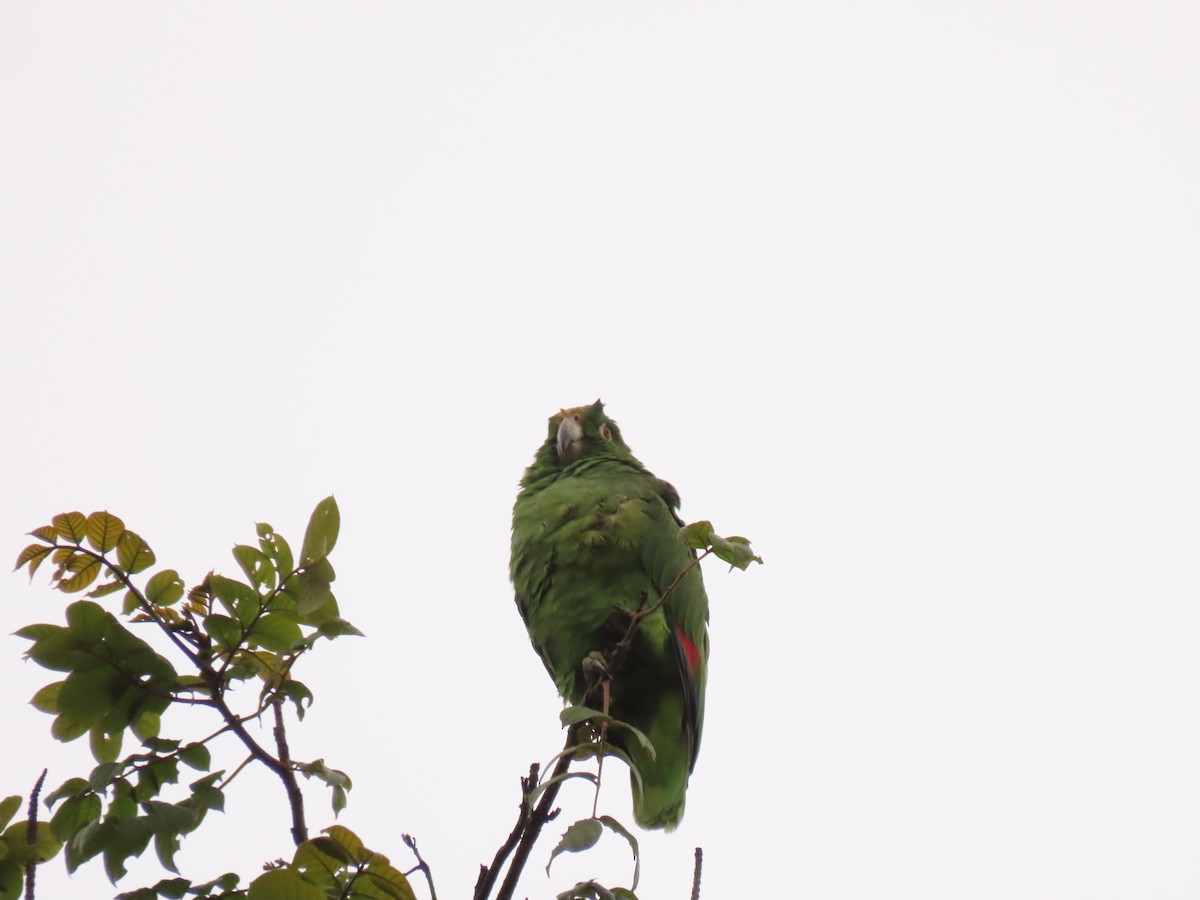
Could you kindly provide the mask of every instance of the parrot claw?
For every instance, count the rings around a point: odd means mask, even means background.
[[[594,704],[601,698],[607,696],[608,686],[611,682],[611,673],[608,660],[600,651],[592,651],[582,660],[581,667],[586,681],[585,702]]]

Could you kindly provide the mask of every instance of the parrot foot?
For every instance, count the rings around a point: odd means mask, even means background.
[[[591,651],[582,661],[581,668],[586,681],[585,702],[589,705],[607,707],[612,677],[608,659],[598,651]]]

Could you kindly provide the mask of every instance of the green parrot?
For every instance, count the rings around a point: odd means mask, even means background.
[[[563,410],[549,419],[548,434],[523,476],[513,512],[510,573],[518,606],[533,644],[565,701],[582,704],[589,689],[583,661],[599,653],[607,661],[639,610],[653,607],[696,556],[679,535],[678,494],[670,484],[654,476],[633,455],[598,399],[593,405]],[[642,786],[631,776],[635,818],[641,827],[672,830],[682,821],[687,783],[697,757],[703,720],[708,651],[708,602],[699,567],[693,565],[658,610],[641,621],[627,651],[612,674],[610,714],[647,734],[656,751],[654,759],[629,731],[609,728],[607,740],[626,754],[642,776]]]

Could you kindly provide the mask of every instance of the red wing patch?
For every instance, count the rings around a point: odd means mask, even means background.
[[[675,628],[676,635],[686,660],[689,671],[694,677],[699,671],[701,660],[699,651],[696,646],[684,633],[681,627],[677,625]]]

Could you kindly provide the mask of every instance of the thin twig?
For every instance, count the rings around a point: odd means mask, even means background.
[[[657,601],[647,608],[646,603],[646,593],[643,592],[637,609],[631,611],[630,621],[625,633],[608,656],[608,662],[611,673],[611,677],[615,680],[636,633],[642,622],[663,607],[672,594],[691,570],[698,567],[702,560],[713,552],[710,547],[692,559],[679,573],[662,593]]]
[[[148,615],[183,655],[194,665],[200,666],[200,658],[193,648],[184,643],[170,624],[166,622],[144,595],[133,583],[128,575],[106,557],[105,553],[97,553],[78,544],[71,548],[101,562],[108,570],[109,574],[122,584],[138,600],[141,611]],[[55,547],[67,547],[56,543]]]
[[[230,775],[220,780],[217,786],[219,789],[224,790],[244,768],[256,759],[253,755],[249,755],[242,761]]]
[[[597,818],[599,796],[602,778],[603,767],[605,756],[604,750],[607,734],[607,721],[602,721],[599,736],[599,747],[595,789],[593,801],[592,818]],[[602,713],[606,718],[609,714],[611,693],[611,682],[607,677],[601,684],[603,695]]]
[[[412,851],[416,857],[417,861],[417,866],[405,875],[411,874],[412,871],[419,870],[424,874],[430,889],[430,900],[437,900],[437,896],[429,866],[422,857],[417,846],[415,839],[408,834],[402,834],[402,840]]]
[[[37,825],[38,799],[47,774],[48,769],[43,769],[31,793],[28,808],[28,820],[26,836],[26,843],[30,845],[37,844]],[[25,871],[25,900],[34,900],[35,876],[37,860],[30,859],[26,862]]]
[[[700,888],[703,859],[703,853],[702,848],[698,847],[695,850],[695,861],[691,896],[691,900],[699,900],[700,894]]]

